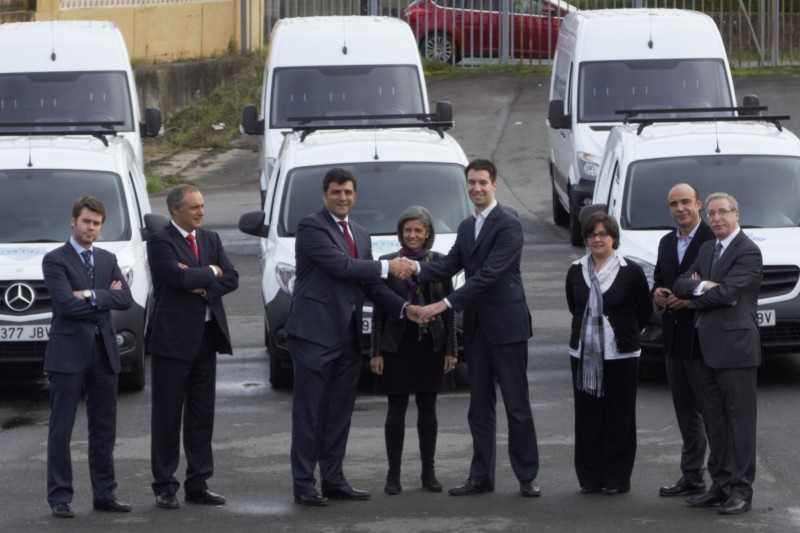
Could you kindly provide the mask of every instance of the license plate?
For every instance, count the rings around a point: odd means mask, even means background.
[[[2,325],[0,328],[0,342],[25,342],[48,341],[50,325],[30,325],[16,326]]]
[[[757,310],[757,320],[759,327],[767,327],[776,325],[776,315],[775,310]]]
[[[362,334],[371,334],[371,318],[367,317],[363,317],[365,318],[362,318]]]

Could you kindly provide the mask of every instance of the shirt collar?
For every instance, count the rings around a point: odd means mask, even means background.
[[[93,245],[92,244],[89,248],[85,248],[74,240],[75,239],[71,236],[69,240],[70,243],[75,250],[79,255],[84,251],[88,249],[89,250],[90,250],[94,253]]]
[[[171,220],[172,225],[179,231],[183,238],[185,238],[190,234],[194,237],[196,237],[195,232],[196,231],[192,231],[191,233],[186,231],[175,223],[174,220]]]
[[[340,221],[344,221],[345,222],[349,225],[349,215],[348,215],[343,219],[341,219],[328,211],[329,214],[334,221],[337,225],[338,226]]]
[[[721,243],[723,248],[723,251],[726,250],[734,238],[738,235],[741,230],[741,227],[737,227],[737,229],[733,232],[726,238],[721,241],[718,240],[717,242]]]
[[[680,228],[676,229],[678,239],[682,239],[691,240],[695,235],[700,225],[701,221],[699,219],[697,223],[694,227],[686,237],[681,236]]]
[[[495,199],[488,207],[481,212],[479,213],[475,212],[474,211],[473,216],[477,219],[481,217],[485,220],[489,215],[491,212],[498,204],[497,200]]]

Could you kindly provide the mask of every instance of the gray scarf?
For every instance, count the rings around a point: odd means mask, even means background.
[[[603,397],[603,368],[605,340],[604,335],[603,312],[603,297],[600,282],[595,272],[593,260],[591,254],[587,254],[585,267],[590,281],[589,286],[589,299],[583,317],[581,333],[581,350],[576,380],[576,389],[597,397]]]

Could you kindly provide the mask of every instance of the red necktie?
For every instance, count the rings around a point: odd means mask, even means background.
[[[194,253],[195,257],[199,260],[199,255],[197,246],[195,240],[194,236],[191,234],[187,234],[186,239],[188,242]]]
[[[356,250],[354,242],[348,228],[347,222],[343,221],[337,222],[342,226],[344,235],[348,243],[350,251],[351,257],[356,258]]]

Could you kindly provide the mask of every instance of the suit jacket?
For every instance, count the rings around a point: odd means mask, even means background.
[[[480,323],[487,340],[493,344],[506,344],[527,341],[532,335],[531,316],[527,305],[520,273],[520,264],[523,241],[522,227],[519,218],[498,204],[491,212],[485,221],[476,241],[474,237],[475,218],[471,215],[461,223],[458,229],[456,242],[446,256],[440,261],[421,264],[418,279],[422,282],[445,281],[463,269],[466,275],[466,283],[447,297],[454,309],[463,312],[464,343],[469,343],[476,328],[476,323]]]
[[[388,316],[377,306],[373,313],[371,355],[376,356],[385,353],[398,353],[407,321],[395,315]],[[432,347],[434,352],[444,351],[445,355],[457,355],[457,345],[455,312],[451,309],[434,318],[427,327],[432,339]],[[440,283],[422,284],[420,288],[425,304],[438,302],[453,291],[452,279],[448,279]],[[394,292],[402,297],[407,297],[408,288],[406,282],[390,275],[385,282]],[[440,259],[444,256],[437,252],[429,251],[428,256],[432,262]],[[390,260],[400,255],[396,252],[379,258]]]
[[[111,319],[111,310],[126,310],[133,304],[132,295],[113,254],[95,246],[93,252],[95,271],[94,289],[82,259],[70,243],[64,245],[46,254],[42,264],[44,279],[53,303],[53,316],[45,354],[44,371],[71,373],[81,372],[91,366],[92,350],[95,340],[95,333],[99,330],[113,371],[118,374],[121,367],[115,329]],[[73,291],[91,288],[95,294],[94,304],[75,297]],[[109,290],[110,283],[117,280],[122,282],[122,290]]]
[[[152,277],[154,302],[147,343],[149,354],[191,360],[197,355],[204,334],[206,309],[208,307],[217,326],[216,349],[217,353],[232,354],[232,348],[222,296],[235,290],[238,286],[238,273],[225,253],[219,235],[212,231],[198,229],[195,233],[199,256],[199,261],[187,241],[173,224],[169,223],[162,229],[151,235],[147,241],[148,261]],[[217,278],[209,265],[218,265],[223,271],[223,277]],[[206,292],[205,297],[187,291],[202,287]],[[178,263],[188,265],[186,269],[179,268]]]
[[[673,290],[674,282],[688,270],[695,260],[702,243],[715,237],[707,223],[701,220],[695,234],[686,250],[682,261],[678,263],[677,244],[677,230],[664,235],[659,243],[657,261],[654,273],[654,285],[653,290],[663,287]],[[692,357],[695,311],[688,309],[676,311],[665,308],[662,313],[662,338],[664,354],[668,357],[675,355],[687,358]]]
[[[757,320],[757,303],[762,275],[762,258],[760,249],[742,230],[731,242],[712,269],[711,262],[717,240],[710,240],[703,244],[693,265],[675,284],[673,291],[679,298],[691,298],[689,308],[697,312],[697,331],[703,358],[708,366],[715,369],[755,367],[761,363],[761,340]],[[693,291],[700,282],[689,278],[696,271],[702,280],[716,281],[719,285],[699,296],[694,296]]]
[[[351,257],[346,239],[328,211],[323,208],[320,212],[309,215],[299,221],[295,242],[296,262],[296,278],[290,313],[285,328],[286,334],[328,347],[344,343],[349,324],[355,313],[356,324],[360,327],[365,293],[378,305],[382,306],[387,313],[399,316],[406,301],[385,286],[381,278],[381,264],[372,259],[371,240],[368,231],[351,220],[348,225],[356,247],[356,258]],[[292,354],[293,357],[312,356],[309,354]]]

